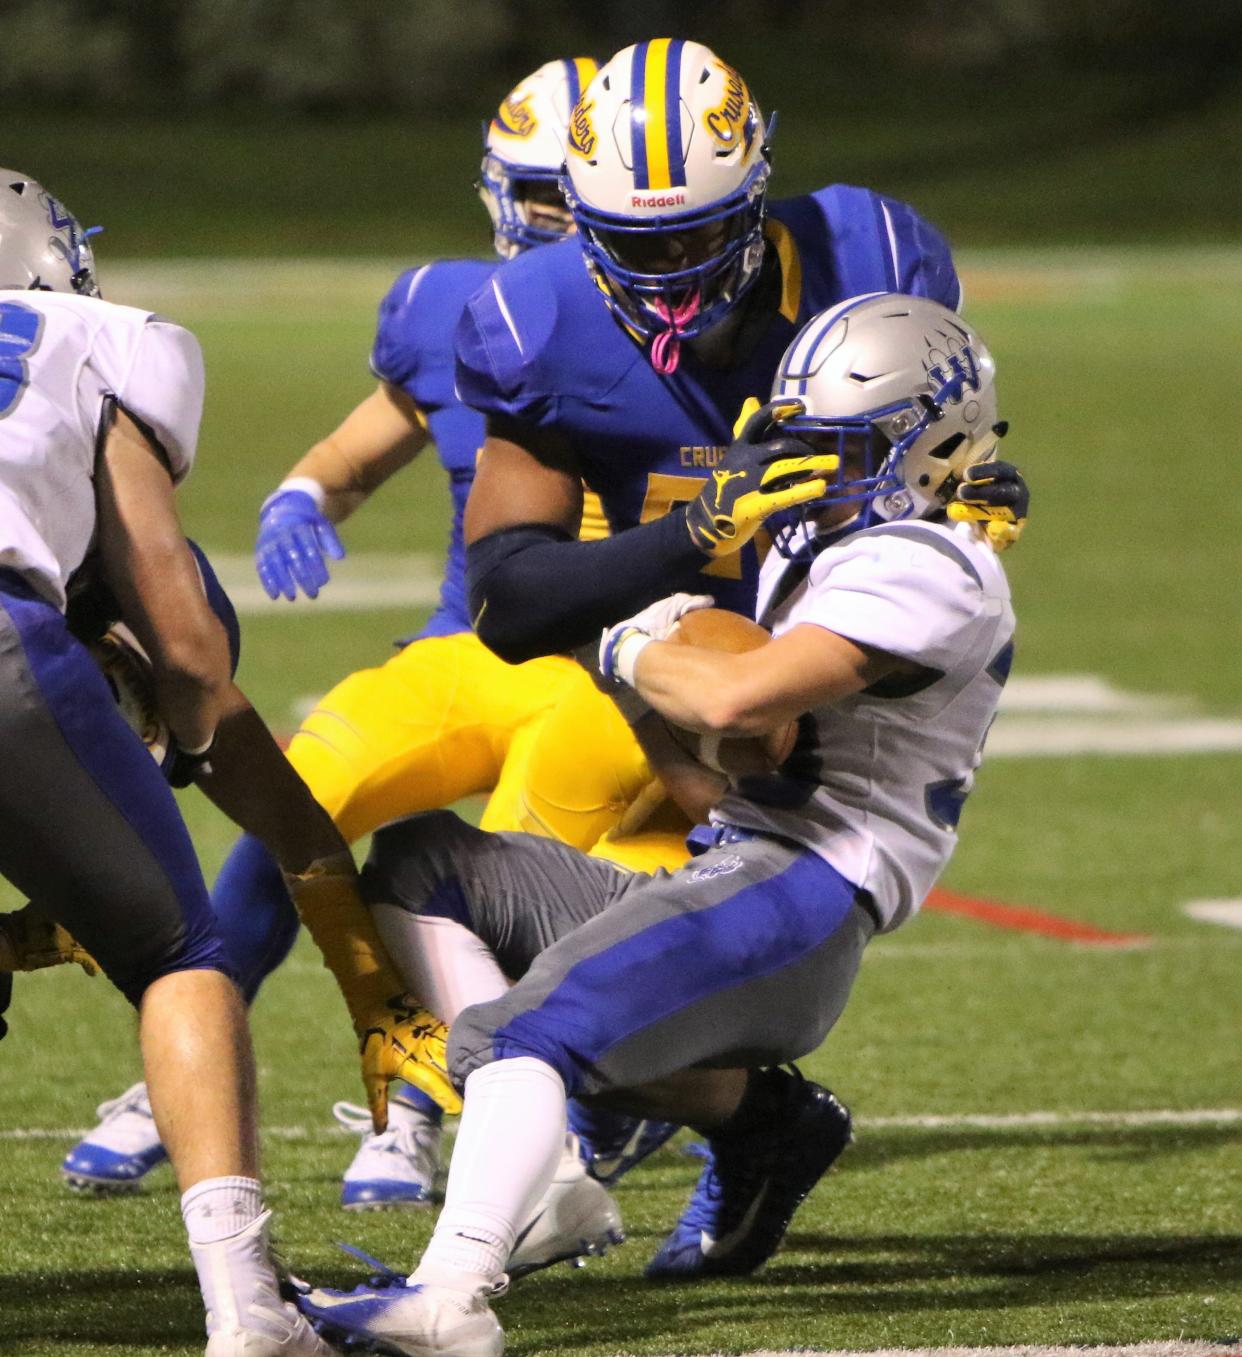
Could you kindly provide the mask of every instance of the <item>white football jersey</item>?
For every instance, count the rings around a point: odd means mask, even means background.
[[[962,803],[968,793],[1012,658],[1014,620],[1006,577],[995,553],[971,527],[917,521],[885,524],[859,532],[822,552],[806,570],[770,552],[760,577],[758,617],[777,636],[800,624],[819,625],[854,642],[912,661],[929,672],[916,677],[895,675],[862,692],[804,715],[794,752],[775,773],[732,786],[712,815],[717,821],[764,830],[803,843],[872,896],[885,930],[895,927],[917,909],[951,856]]]
[[[82,562],[93,541],[96,518],[94,477],[98,432],[106,399],[113,396],[160,440],[176,482],[186,476],[194,460],[204,392],[203,363],[198,343],[188,331],[148,312],[75,294],[0,289],[0,566],[19,571],[44,596],[64,609],[67,579]]]

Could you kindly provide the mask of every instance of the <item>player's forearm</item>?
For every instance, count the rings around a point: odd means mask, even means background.
[[[356,511],[380,487],[411,460],[413,454],[389,455],[387,450],[381,450],[369,456],[351,455],[330,436],[313,446],[292,469],[282,485],[309,480],[317,485],[322,495],[322,511],[332,522],[339,523]]]
[[[732,736],[763,735],[811,710],[856,694],[896,671],[911,672],[917,668],[890,655],[858,645],[822,627],[802,623],[757,649],[734,654],[677,643],[650,641],[632,657],[634,684],[641,696],[670,721],[690,729]]]
[[[797,716],[800,712],[789,712],[787,700],[773,698],[757,669],[753,654],[733,654],[670,642],[653,641],[644,646],[635,663],[634,674],[636,691],[658,712],[675,725],[691,730],[733,736],[747,736],[767,733],[777,721]]]
[[[327,813],[317,802],[272,737],[267,727],[235,684],[227,694],[211,760],[211,772],[198,780],[204,792],[238,827],[260,840],[285,872],[302,872],[312,861],[347,852],[347,846]]]
[[[478,637],[505,661],[516,663],[543,655],[564,652],[597,638],[602,628],[674,590],[699,588],[704,558],[688,536],[683,513],[677,512],[595,542],[580,542],[559,529],[539,524],[512,528],[479,539],[467,548],[467,581],[471,611]]]
[[[710,809],[721,797],[727,786],[727,779],[697,761],[671,737],[666,723],[655,712],[649,712],[632,727],[651,768],[666,793],[692,824],[705,822]]]
[[[359,404],[331,434],[317,442],[292,468],[282,484],[301,480],[315,483],[323,512],[334,524],[348,517],[389,479],[413,459],[428,440],[424,419],[409,397],[397,389],[382,383],[378,390]]]

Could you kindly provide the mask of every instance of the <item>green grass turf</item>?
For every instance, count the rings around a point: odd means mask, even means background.
[[[1242,1332],[1242,1235],[1236,1210],[1242,1143],[1239,1125],[870,1127],[869,1119],[940,1114],[1238,1107],[1241,933],[1190,922],[1178,909],[1185,900],[1242,895],[1242,759],[1220,756],[996,760],[984,766],[945,885],[1153,937],[1141,950],[1082,949],[929,912],[871,948],[845,1018],[805,1069],[840,1091],[861,1119],[860,1142],[800,1211],[785,1249],[755,1280],[649,1287],[640,1269],[685,1200],[698,1166],[668,1149],[619,1190],[630,1243],[580,1272],[559,1268],[524,1281],[499,1308],[514,1353],[706,1353],[774,1349],[1236,1337]],[[1220,713],[1239,715],[1238,512],[1230,481],[1229,408],[1242,329],[1242,265],[1235,255],[968,257],[972,313],[998,354],[1011,455],[1027,469],[1036,495],[1031,529],[1010,561],[1020,618],[1019,674],[1098,673],[1124,688],[1185,695]],[[201,1352],[197,1299],[167,1169],[134,1201],[97,1201],[68,1195],[54,1176],[70,1137],[0,1140],[0,1353],[91,1357]],[[369,387],[364,358],[381,270],[338,295],[308,277],[307,296],[280,303],[191,290],[170,311],[202,334],[212,378],[201,463],[186,492],[186,524],[209,546],[238,551],[250,544],[254,506],[291,459]],[[304,941],[255,1006],[270,1192],[284,1249],[302,1274],[351,1285],[364,1270],[330,1244],[343,1238],[404,1267],[428,1236],[429,1214],[344,1216],[334,1202],[353,1142],[331,1131],[330,1100],[359,1094],[343,1007]],[[105,984],[65,972],[19,979],[3,1062],[0,1130],[86,1126],[94,1104],[138,1077],[131,1018]],[[276,608],[247,622],[242,679],[275,725],[289,725],[291,702],[378,656],[411,619],[398,613],[339,614]],[[444,534],[440,480],[428,458],[360,514],[347,540],[366,550],[434,550]],[[232,836],[218,816],[191,794],[183,800],[208,872],[214,872]]]

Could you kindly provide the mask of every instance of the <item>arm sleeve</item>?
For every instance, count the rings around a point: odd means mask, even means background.
[[[791,621],[813,623],[855,642],[941,672],[948,672],[967,646],[972,632],[990,612],[983,588],[968,561],[944,553],[928,543],[880,534],[843,548],[837,555],[825,553],[816,564],[826,566],[826,574],[817,582],[813,567],[809,595]]]
[[[154,316],[145,323],[137,339],[128,375],[115,393],[122,406],[144,424],[158,440],[167,458],[173,481],[179,483],[188,474],[195,458],[204,397],[205,376],[201,349],[195,337],[184,328]]]
[[[566,651],[593,640],[607,626],[674,591],[703,589],[705,581],[699,572],[705,560],[689,536],[682,508],[663,517],[594,542],[576,541],[562,530],[548,525],[517,526],[488,535],[468,547],[466,563],[470,610],[478,637],[501,658],[510,664]]]

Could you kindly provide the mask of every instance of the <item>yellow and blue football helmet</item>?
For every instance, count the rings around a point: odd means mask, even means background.
[[[593,58],[579,57],[550,61],[517,84],[501,104],[496,115],[484,126],[484,154],[477,189],[493,220],[495,250],[506,260],[528,248],[560,239],[571,226],[559,184],[563,164],[571,110],[599,67]]]
[[[680,342],[708,331],[742,298],[758,277],[764,250],[762,228],[770,166],[763,117],[743,78],[704,44],[663,38],[638,43],[619,52],[600,70],[573,111],[566,163],[565,195],[582,239],[587,263],[613,311],[638,339],[651,342],[651,362],[661,373],[675,370]]]

